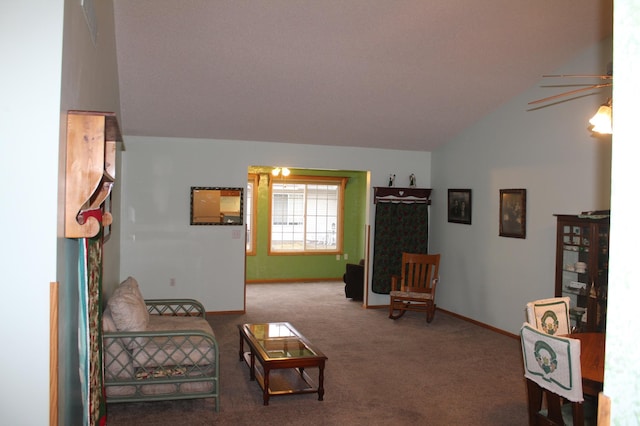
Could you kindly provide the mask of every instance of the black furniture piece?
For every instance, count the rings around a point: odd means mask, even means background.
[[[342,276],[345,283],[345,297],[355,300],[363,300],[364,278],[364,258],[357,264],[346,264],[346,273]]]

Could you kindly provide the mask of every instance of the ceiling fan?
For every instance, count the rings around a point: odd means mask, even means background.
[[[543,75],[542,78],[598,78],[606,82],[595,84],[576,84],[583,87],[558,94],[533,101],[529,102],[529,105],[547,102],[563,97],[574,95],[586,91],[608,87],[612,87],[613,83],[613,77],[612,72],[604,75],[590,75],[568,74],[561,74]],[[558,86],[546,86],[549,87],[565,87],[568,85],[560,85]]]
[[[580,84],[548,86],[549,87],[586,86],[533,101],[527,103],[530,105],[548,102],[564,97],[575,95],[586,91],[604,88],[613,86],[613,82],[612,63],[609,63],[607,74],[599,75],[563,74],[559,74],[543,75],[543,78],[598,78],[603,82],[594,84],[590,83]],[[599,107],[598,111],[589,121],[591,131],[604,134],[612,134],[612,100],[610,96],[607,101]]]

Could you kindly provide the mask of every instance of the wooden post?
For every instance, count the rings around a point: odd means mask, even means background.
[[[50,426],[58,426],[58,337],[58,303],[59,295],[57,282],[50,282],[50,376],[49,380],[50,384],[49,388],[50,402]]]

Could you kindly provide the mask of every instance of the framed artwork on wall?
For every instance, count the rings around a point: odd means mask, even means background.
[[[191,187],[190,208],[190,225],[243,225],[243,194],[244,188],[238,187]]]
[[[499,236],[518,238],[526,238],[526,189],[500,189],[500,201]]]
[[[448,189],[448,222],[466,224],[471,224],[471,189]]]

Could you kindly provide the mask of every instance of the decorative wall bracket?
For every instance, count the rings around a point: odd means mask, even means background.
[[[110,211],[102,211],[102,205],[110,194],[115,179],[116,169],[116,142],[123,141],[115,114],[111,112],[77,111],[69,111],[67,122],[66,198],[65,203],[65,238],[85,238],[97,235],[101,227],[112,224],[112,216]]]

